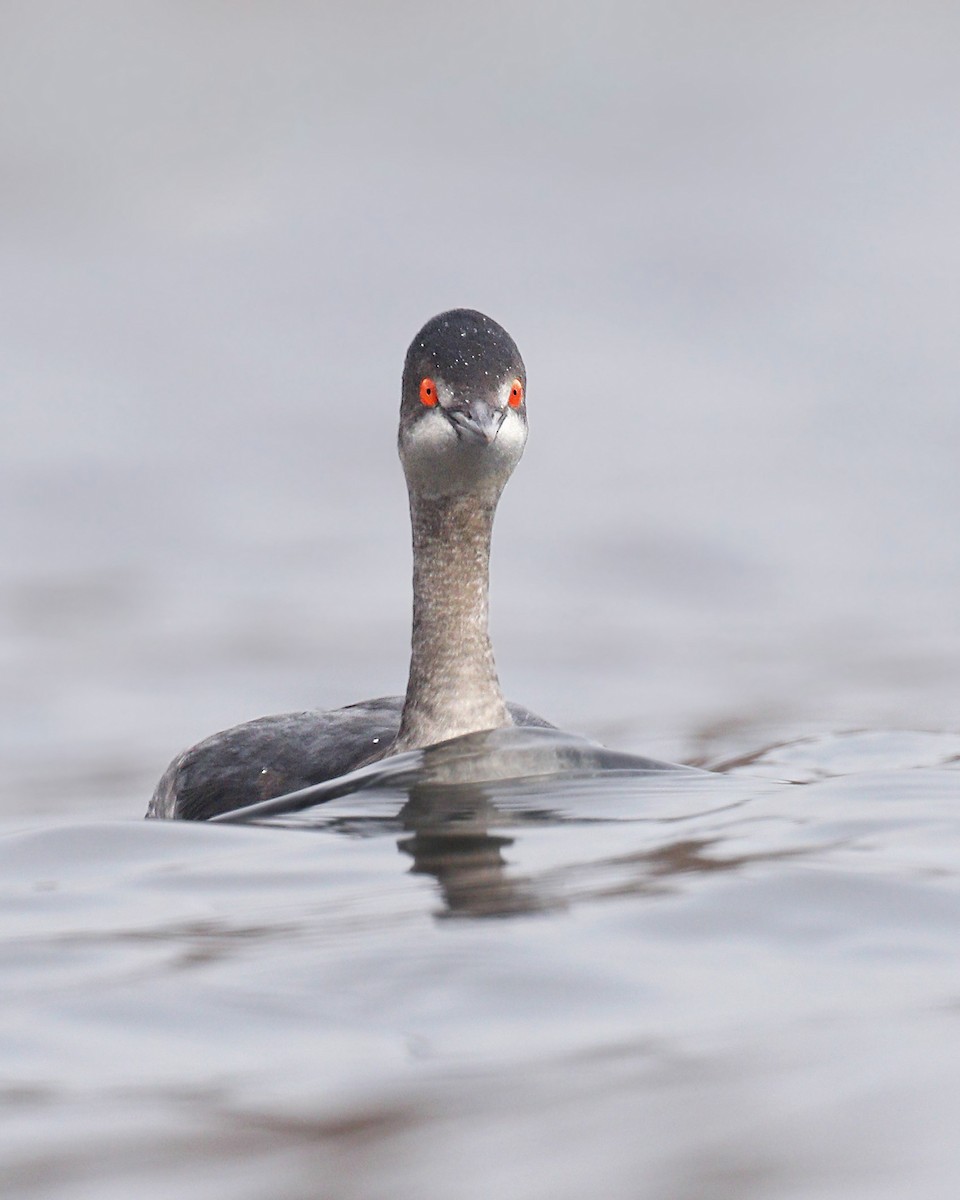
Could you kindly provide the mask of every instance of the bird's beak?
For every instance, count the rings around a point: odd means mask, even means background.
[[[472,399],[464,408],[447,410],[447,414],[459,436],[488,445],[493,443],[498,434],[505,415],[505,411],[490,404],[485,399]]]

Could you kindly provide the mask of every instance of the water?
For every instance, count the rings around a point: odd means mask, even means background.
[[[290,818],[288,828],[129,822],[54,823],[7,834],[0,844],[4,912],[5,1164],[18,1196],[148,1195],[413,1197],[438,1190],[455,1197],[612,1195],[948,1196],[960,1169],[952,1126],[960,1099],[956,948],[960,915],[955,849],[960,832],[960,738],[860,737],[796,746],[725,774],[588,769],[524,774],[523,753],[542,756],[544,735],[532,730],[511,746],[513,778],[441,785],[416,770]],[[792,770],[818,777],[801,785],[764,776]]]
[[[429,2],[341,11],[322,5],[103,3],[5,7],[0,22],[0,757],[0,954],[0,1178],[18,1198],[490,1196],[950,1197],[957,1195],[957,761],[960,720],[957,215],[959,207],[957,12],[937,3],[785,6],[487,4],[456,15]],[[213,730],[272,711],[341,704],[402,689],[409,631],[408,528],[394,441],[401,358],[410,336],[431,313],[463,303],[487,310],[517,338],[529,370],[530,444],[497,516],[492,582],[493,640],[509,697],[619,751],[719,769],[719,776],[569,772],[427,803],[385,783],[273,827],[182,826],[139,819],[172,754]]]

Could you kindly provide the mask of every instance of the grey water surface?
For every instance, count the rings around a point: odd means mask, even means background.
[[[953,1124],[960,1102],[959,892],[955,861],[960,829],[960,737],[858,737],[807,744],[799,760],[791,748],[725,774],[595,765],[543,775],[540,731],[517,731],[510,778],[483,779],[471,762],[469,782],[437,783],[436,771],[410,772],[285,819],[281,828],[165,822],[47,822],[0,839],[3,908],[4,1166],[16,1196],[350,1196],[841,1196],[947,1196],[959,1174]],[[807,783],[776,780],[800,761]]]
[[[133,4],[2,5],[0,37],[0,1193],[25,1200],[415,1198],[816,1200],[957,1197],[960,1106],[960,603],[960,293],[960,10],[940,3],[597,4]],[[535,772],[536,736],[516,769],[458,780],[382,777],[325,805],[239,827],[142,821],[149,794],[172,755],[210,732],[268,712],[335,706],[403,690],[409,634],[409,531],[395,439],[403,350],[426,317],[455,304],[481,308],[510,329],[527,361],[530,442],[496,519],[491,600],[497,662],[508,697],[620,755],[650,756],[692,769],[652,773],[615,758]]]

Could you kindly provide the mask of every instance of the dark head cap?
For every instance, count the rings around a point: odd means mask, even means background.
[[[478,311],[466,309],[455,309],[439,314],[426,323],[413,340],[408,350],[404,370],[404,398],[418,399],[418,389],[422,378],[438,375],[455,392],[465,399],[468,393],[488,392],[497,384],[516,377],[525,385],[525,368],[517,346],[507,331],[495,321]]]

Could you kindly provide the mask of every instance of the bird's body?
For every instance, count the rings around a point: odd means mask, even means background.
[[[151,801],[147,816],[202,820],[332,779],[393,752],[404,701],[402,695],[365,701],[335,710],[315,710],[269,715],[215,734],[175,758],[161,779]],[[516,726],[550,728],[549,723],[518,705],[508,704],[509,715]]]
[[[525,370],[514,340],[495,322],[473,310],[452,310],[430,320],[411,343],[404,366],[399,439],[400,455],[408,483],[414,553],[411,661],[406,696],[372,700],[337,710],[281,714],[261,718],[218,733],[179,755],[168,767],[151,800],[147,816],[203,819],[333,778],[390,754],[431,745],[460,735],[510,724],[545,726],[549,723],[520,707],[506,704],[500,688],[487,628],[489,555],[494,514],[502,489],[522,453],[526,438]]]

